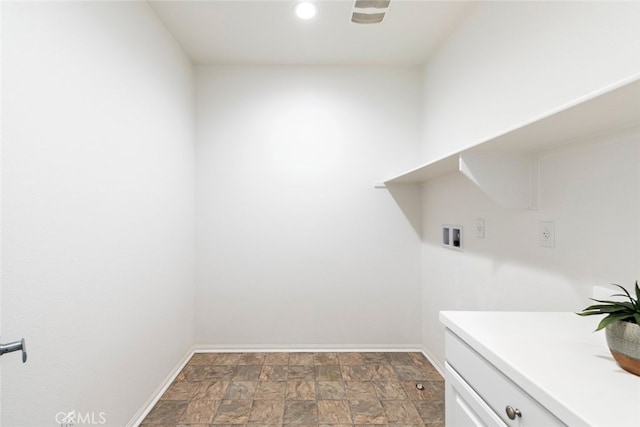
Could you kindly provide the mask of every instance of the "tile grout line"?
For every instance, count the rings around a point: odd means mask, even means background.
[[[253,411],[257,408],[257,394],[264,384],[282,383],[282,394],[275,389],[270,390],[278,399],[267,399],[272,402],[280,402],[284,411],[281,415],[281,426],[287,421],[306,421],[314,425],[321,425],[320,402],[343,402],[334,408],[338,411],[335,418],[327,417],[327,405],[321,404],[324,408],[323,421],[351,420],[350,425],[360,422],[366,423],[385,421],[385,425],[396,423],[422,425],[433,422],[433,426],[443,426],[444,405],[443,380],[438,371],[422,352],[386,352],[332,352],[328,357],[323,353],[308,355],[302,352],[296,357],[277,358],[277,352],[239,353],[240,352],[213,354],[209,358],[195,354],[176,378],[175,388],[191,390],[185,395],[170,395],[180,400],[163,400],[160,411],[152,411],[145,420],[150,427],[165,419],[169,425],[190,421],[189,416],[181,418],[175,414],[179,407],[183,414],[206,385],[207,393],[212,384],[223,383],[223,388],[215,395],[203,394],[218,402],[214,412],[209,408],[205,415],[198,419],[209,419],[214,427],[221,421],[232,421],[255,425],[261,416]],[[241,414],[227,414],[227,418],[215,419],[221,414],[222,402],[229,399],[229,389],[235,384],[248,383],[242,387],[254,387],[250,392],[251,399],[241,399],[234,402],[244,402]],[[265,366],[284,368],[277,376],[278,381],[265,381]],[[325,389],[331,398],[322,400],[320,383],[336,383],[342,386],[335,390]],[[415,382],[428,383],[429,395],[416,394],[412,387]],[[291,382],[311,386],[311,392],[303,390],[289,394]],[[307,414],[295,412],[294,419],[286,418],[294,408],[307,408]],[[291,366],[302,368],[295,373],[301,378],[289,378]],[[286,399],[290,394],[296,399],[303,397],[307,400]],[[292,363],[305,363],[305,365],[292,365]],[[327,375],[324,380],[318,378],[322,375]],[[278,366],[267,362],[279,362]],[[193,384],[187,388],[183,384]]]

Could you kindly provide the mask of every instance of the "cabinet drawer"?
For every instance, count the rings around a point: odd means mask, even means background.
[[[498,415],[507,425],[523,427],[557,426],[565,425],[492,365],[451,332],[447,331],[445,339],[447,361],[451,366]],[[521,415],[513,420],[509,419],[506,412],[507,405],[520,411]]]
[[[476,392],[470,387],[448,363],[445,363],[445,369],[446,389],[445,393],[446,405],[446,425],[454,427],[508,427]]]

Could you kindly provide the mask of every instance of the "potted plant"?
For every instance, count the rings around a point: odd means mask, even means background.
[[[578,314],[582,316],[599,315],[605,316],[600,322],[596,330],[605,329],[607,344],[614,358],[622,368],[640,377],[640,289],[636,280],[635,287],[635,300],[624,287],[617,285],[624,293],[611,295],[614,297],[622,297],[629,300],[622,301],[592,300],[599,303],[588,307]]]

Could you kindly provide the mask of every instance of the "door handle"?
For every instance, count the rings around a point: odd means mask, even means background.
[[[0,356],[7,353],[18,351],[22,351],[22,361],[24,364],[27,360],[26,344],[24,338],[20,339],[22,340],[4,344],[0,344]]]

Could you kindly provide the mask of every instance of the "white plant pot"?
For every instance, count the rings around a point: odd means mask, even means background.
[[[608,325],[605,329],[607,343],[611,353],[620,366],[627,371],[640,376],[640,325],[634,323],[623,321],[618,321]]]

